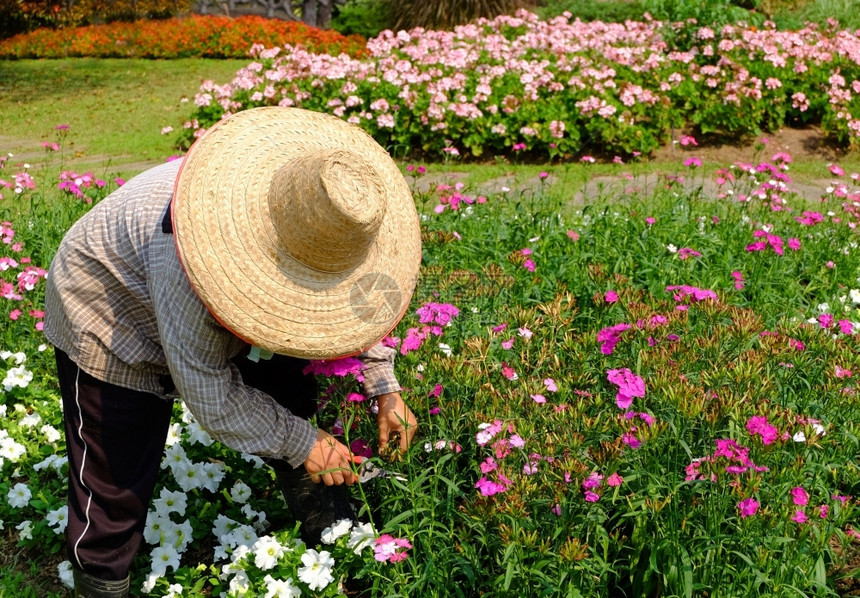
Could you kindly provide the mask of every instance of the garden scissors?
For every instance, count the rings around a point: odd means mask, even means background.
[[[381,468],[368,459],[356,456],[352,458],[354,462],[359,464],[357,471],[359,483],[363,483],[378,477],[392,478],[404,482],[408,479],[396,472]]]

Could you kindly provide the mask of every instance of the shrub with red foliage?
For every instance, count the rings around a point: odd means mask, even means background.
[[[159,58],[203,57],[212,58],[245,58],[254,42],[267,46],[300,45],[313,52],[336,55],[344,53],[357,58],[366,54],[365,39],[358,35],[345,36],[335,31],[317,29],[298,22],[269,19],[257,16],[230,17],[193,15],[188,17],[128,23],[119,22],[108,24],[56,30],[41,29],[0,41],[0,58],[62,58],[66,57]]]

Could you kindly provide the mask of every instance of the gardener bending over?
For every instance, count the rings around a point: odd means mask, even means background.
[[[271,107],[242,111],[217,125],[195,143],[185,157],[142,173],[96,206],[68,231],[50,268],[46,293],[45,334],[55,347],[63,403],[69,464],[68,554],[75,571],[76,596],[128,596],[130,563],[139,548],[171,418],[173,398],[180,396],[201,426],[224,445],[268,458],[306,542],[316,543],[322,530],[342,517],[353,517],[345,486],[354,483],[348,448],[307,421],[316,411],[315,379],[301,374],[308,361],[357,354],[363,365],[365,394],[377,397],[380,446],[397,434],[404,449],[415,432],[416,418],[403,401],[393,371],[393,349],[378,344],[403,316],[414,290],[421,255],[418,219],[409,189],[389,155],[360,129],[332,116],[296,109]]]

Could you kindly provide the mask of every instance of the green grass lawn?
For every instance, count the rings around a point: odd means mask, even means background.
[[[174,60],[64,59],[45,60],[0,61],[0,150],[23,155],[30,160],[41,151],[41,141],[55,141],[57,124],[68,124],[71,156],[76,169],[103,168],[110,162],[110,173],[126,177],[146,167],[138,162],[157,164],[175,152],[173,136],[160,134],[163,126],[180,127],[193,108],[192,97],[205,79],[228,82],[246,60],[179,59]]]

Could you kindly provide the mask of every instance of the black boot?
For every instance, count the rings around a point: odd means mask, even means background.
[[[275,470],[276,477],[287,504],[293,516],[302,523],[300,530],[302,540],[309,546],[319,545],[322,532],[328,527],[343,519],[357,520],[355,512],[349,501],[349,493],[346,485],[327,486],[323,483],[314,483],[303,466],[293,470]]]
[[[77,598],[127,598],[129,595],[130,577],[127,577],[123,580],[102,580],[77,569],[73,569],[75,591],[74,596]]]

